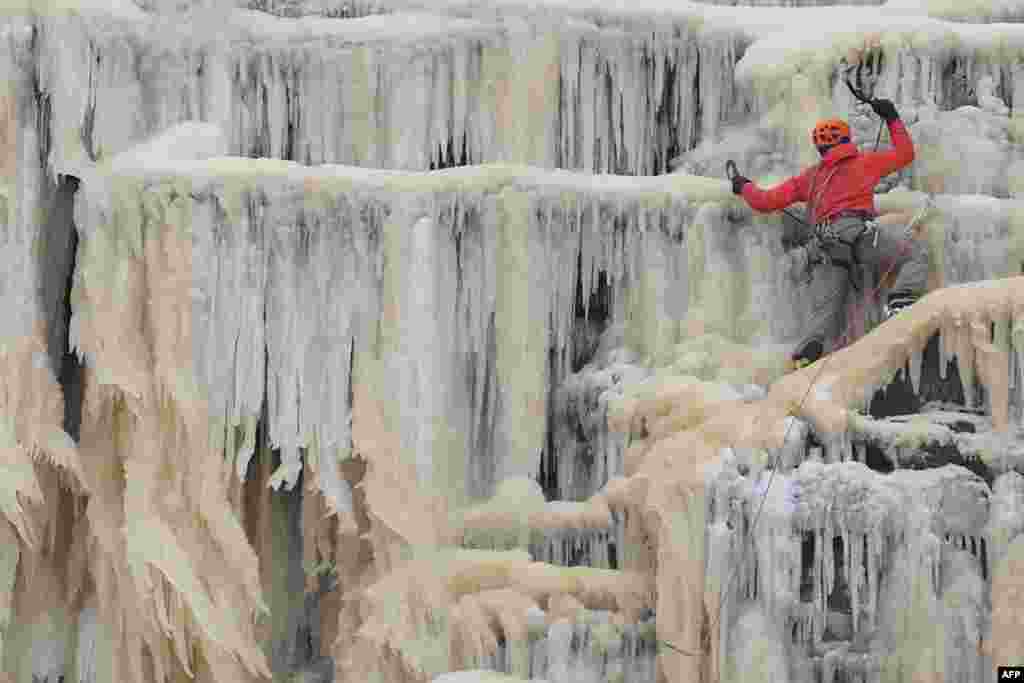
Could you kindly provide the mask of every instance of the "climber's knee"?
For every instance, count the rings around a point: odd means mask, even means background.
[[[926,241],[912,239],[905,242],[906,247],[909,251],[905,259],[901,259],[896,281],[892,288],[895,291],[910,293],[917,295],[922,294],[927,288],[929,273],[931,266],[931,255]]]

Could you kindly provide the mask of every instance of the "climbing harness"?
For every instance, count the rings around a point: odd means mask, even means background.
[[[861,262],[859,256],[859,251],[861,240],[872,235],[873,246],[877,247],[878,233],[878,224],[870,215],[859,212],[848,212],[843,211],[822,222],[815,225],[815,236],[824,247],[839,244],[844,246],[848,249],[850,256],[849,260],[842,259],[829,256],[829,262],[847,270],[850,283],[856,292],[861,292],[860,274]],[[834,222],[847,217],[859,218],[863,221],[861,229],[852,240],[844,240],[833,227]]]
[[[856,292],[861,292],[860,275],[861,264],[858,253],[860,240],[873,229],[875,233],[875,241],[877,245],[877,224],[872,221],[873,216],[869,212],[857,211],[841,211],[815,224],[813,232],[828,260],[832,264],[846,269],[849,282]],[[818,181],[818,173],[815,173],[809,193],[810,198],[806,212],[813,219],[815,207],[823,195],[828,185],[838,170],[843,160],[832,167],[821,184],[819,192],[815,194]],[[839,232],[832,227],[835,221],[846,217],[855,217],[864,221],[861,229],[852,241],[841,239]],[[849,259],[835,258],[828,252],[828,248],[837,244],[845,246],[851,255]]]

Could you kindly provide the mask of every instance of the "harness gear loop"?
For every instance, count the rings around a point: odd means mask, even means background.
[[[878,222],[866,216],[861,218],[863,222],[860,230],[852,240],[842,239],[837,231],[832,226],[835,221],[831,219],[815,225],[814,234],[823,247],[839,244],[844,246],[850,251],[850,260],[829,257],[830,262],[847,270],[850,283],[856,292],[861,292],[860,275],[861,263],[858,252],[860,241],[873,232],[873,243],[876,247],[879,233]],[[848,217],[841,214],[834,220]]]

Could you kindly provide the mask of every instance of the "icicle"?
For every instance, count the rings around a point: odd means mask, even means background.
[[[857,572],[856,552],[853,546],[850,533],[845,523],[841,526],[844,555],[844,576],[852,608],[853,631],[856,632],[858,623],[858,606],[859,588],[858,584],[859,578]]]
[[[81,610],[78,616],[78,632],[77,637],[78,645],[75,651],[75,669],[78,673],[78,683],[97,683],[97,643],[102,636],[97,616],[96,606],[91,605]]]
[[[826,528],[819,527],[816,531],[815,551],[816,555],[815,608],[815,633],[817,638],[824,632],[826,612],[826,602],[827,596],[831,591],[832,572],[831,565],[831,547],[826,548],[825,540],[826,534]]]
[[[595,48],[585,44],[580,47],[580,67],[581,81],[579,85],[579,110],[582,128],[577,138],[583,151],[583,158],[578,161],[578,167],[587,172],[599,172],[594,154],[597,140],[597,135],[595,129],[595,117],[591,112],[604,111],[596,108],[595,97],[598,96],[597,90],[598,86],[597,67],[595,61]],[[593,218],[597,221],[597,214]]]
[[[920,395],[920,385],[922,369],[922,363],[923,353],[920,351],[916,351],[911,354],[909,361],[910,369],[910,374],[914,395]]]
[[[965,405],[970,408],[976,405],[974,381],[975,377],[975,363],[974,350],[970,337],[970,322],[958,320],[956,327],[955,355],[957,360],[959,373],[964,393]]]
[[[827,681],[832,681],[836,680],[839,650],[830,650],[822,657],[822,676],[820,680]]]
[[[877,583],[876,578],[878,571],[878,561],[881,551],[881,532],[876,528],[867,533],[867,552],[865,560],[866,574],[867,603],[865,616],[867,621],[865,628],[869,630],[875,628],[877,605]]]
[[[864,590],[864,578],[866,534],[857,534],[852,556],[853,561],[850,573],[851,577],[851,602],[853,613],[853,633],[858,633],[863,626],[863,622],[861,616],[863,608]]]
[[[951,326],[944,322],[940,329],[938,342],[939,354],[939,377],[943,380],[947,380],[947,375],[948,363],[950,359],[950,352],[948,347],[952,345],[951,335],[953,334],[953,330]]]

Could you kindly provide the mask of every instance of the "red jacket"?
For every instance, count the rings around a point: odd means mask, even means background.
[[[853,143],[840,144],[831,149],[820,162],[771,189],[763,190],[750,181],[742,188],[742,196],[754,210],[764,212],[782,209],[796,202],[810,202],[813,187],[813,223],[819,223],[844,210],[862,210],[874,214],[874,188],[881,178],[900,169],[913,161],[915,155],[912,141],[902,121],[896,118],[887,125],[895,148],[883,151],[861,153]]]

